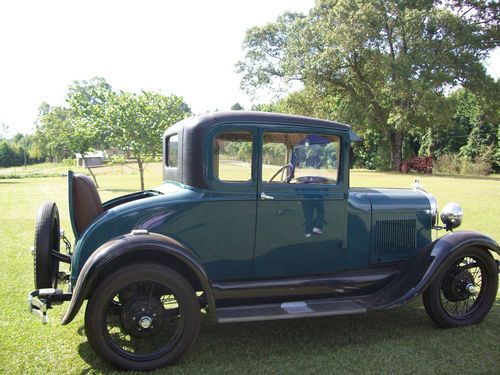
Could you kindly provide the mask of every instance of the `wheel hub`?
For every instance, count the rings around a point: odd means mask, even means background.
[[[467,270],[461,269],[457,267],[449,271],[445,277],[443,281],[443,287],[442,289],[445,296],[449,301],[456,302],[464,300],[468,298],[472,295],[476,295],[476,290],[473,277],[471,273]]]
[[[154,335],[162,326],[164,309],[159,299],[153,297],[153,298],[144,297],[142,298],[136,299],[125,305],[121,317],[123,328],[129,333],[136,336],[143,337]]]
[[[139,326],[143,328],[143,329],[147,329],[151,327],[152,323],[152,319],[148,316],[143,316],[139,321]]]

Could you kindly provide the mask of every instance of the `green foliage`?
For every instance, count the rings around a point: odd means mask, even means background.
[[[242,74],[242,87],[251,93],[257,87],[272,87],[295,80],[302,81],[305,92],[291,95],[286,102],[303,114],[323,114],[322,118],[330,118],[332,114],[367,129],[377,130],[389,144],[390,166],[397,167],[401,158],[405,138],[446,122],[446,90],[459,84],[476,91],[493,84],[481,63],[488,51],[496,46],[495,37],[499,22],[498,17],[493,17],[495,4],[468,1],[456,2],[425,1],[319,0],[308,15],[286,13],[275,22],[248,30],[244,43],[245,60],[237,64],[238,72]],[[298,97],[311,103],[319,97],[324,105],[300,107],[300,102],[294,101]]]
[[[240,103],[236,103],[232,105],[230,109],[236,111],[240,111],[244,110],[244,108]]]
[[[23,158],[22,151],[17,147],[6,140],[2,140],[0,143],[0,167],[6,167],[22,165],[23,163]]]
[[[173,124],[185,118],[191,113],[189,107],[184,103],[182,98],[174,95],[167,96],[157,93],[144,91],[140,94],[121,92],[110,96],[103,123],[105,127],[102,132],[107,134],[107,142],[114,147],[129,152],[136,159],[140,173],[141,189],[145,189],[143,175],[145,164],[149,159],[155,159],[157,155],[161,154],[162,136],[165,130]]]
[[[97,77],[87,81],[74,81],[68,89],[66,100],[69,106],[70,115],[67,119],[68,130],[64,135],[65,141],[73,153],[79,153],[83,156],[94,148],[102,146],[106,143],[106,138],[109,134],[106,130],[105,121],[105,117],[109,99],[113,92],[111,87],[103,78]]]
[[[362,141],[353,145],[353,150],[354,150],[351,163],[355,168],[363,168],[373,170],[375,169],[380,170],[387,170],[389,165],[388,150],[388,146],[383,137],[377,130],[371,129],[363,129],[357,133],[362,139]]]
[[[491,167],[492,149],[489,149],[487,152],[477,157],[473,160],[461,157],[457,154],[444,154],[435,160],[433,171],[438,174],[455,175],[468,175],[485,176],[491,174]]]
[[[297,161],[296,167],[307,168],[314,168],[318,169],[325,168],[337,168],[337,146],[334,142],[327,144],[314,144],[306,146],[304,145],[296,145],[293,150],[294,156]]]
[[[55,161],[72,158],[77,152],[83,156],[94,149],[113,147],[130,154],[137,160],[141,181],[141,188],[144,188],[143,171],[147,162],[156,159],[161,153],[161,138],[164,131],[172,124],[183,119],[191,112],[183,99],[174,95],[168,96],[153,92],[143,92],[139,94],[113,91],[110,85],[102,78],[97,77],[89,80],[75,81],[68,88],[65,107],[59,106],[52,107],[44,102],[40,107],[37,127],[30,153],[36,157]],[[97,184],[93,171],[88,169]]]
[[[36,128],[33,140],[33,144],[31,152],[32,156],[39,158],[45,158],[51,162],[58,161],[71,156],[72,154],[65,139],[65,135],[71,132],[70,131],[68,119],[70,115],[70,110],[64,107],[58,106],[53,107],[46,103],[42,103],[39,109],[39,115],[36,124]]]
[[[263,150],[262,154],[263,164],[276,165],[283,165],[288,161],[285,161],[286,150],[286,146],[282,143],[267,143],[263,145]]]
[[[123,165],[126,163],[126,159],[124,156],[120,155],[112,155],[108,160],[108,165]]]
[[[488,168],[478,168],[483,171],[491,169],[498,171],[500,167],[497,155],[499,151],[498,135],[500,123],[500,113],[498,109],[500,105],[500,96],[494,95],[495,91],[500,92],[500,82],[495,83],[493,92],[485,91],[481,95],[475,94],[468,90],[462,88],[451,93],[447,99],[451,112],[451,119],[449,124],[440,128],[428,129],[421,138],[420,153],[438,157],[449,154],[457,154],[457,158],[463,159],[464,165],[468,165],[466,161],[471,162],[480,159],[482,164],[486,162],[490,164]],[[458,174],[462,168],[455,168]],[[470,170],[472,168],[464,168]]]
[[[73,158],[69,157],[71,158],[66,158],[61,161],[61,164],[67,167],[74,167],[76,163],[75,160],[75,158]]]

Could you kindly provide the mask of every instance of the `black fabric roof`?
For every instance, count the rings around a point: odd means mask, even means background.
[[[241,123],[256,124],[281,124],[289,126],[295,125],[300,126],[320,127],[349,132],[349,137],[350,141],[360,140],[352,131],[350,126],[336,122],[301,116],[263,112],[237,111],[231,111],[227,112],[216,112],[204,114],[186,119],[168,128],[164,134],[164,142],[170,135],[178,134],[182,146],[179,150],[179,158],[180,162],[178,168],[169,168],[164,165],[164,179],[178,181],[191,186],[201,188],[209,188],[208,182],[204,178],[205,167],[203,158],[204,146],[204,141],[208,133],[213,126],[226,123],[235,124]]]
[[[348,125],[336,122],[301,116],[277,113],[244,111],[229,111],[227,112],[217,112],[209,113],[189,118],[177,124],[173,127],[169,128],[169,133],[177,127],[188,125],[190,127],[195,127],[199,126],[205,128],[217,124],[228,122],[253,122],[280,123],[290,125],[312,125],[349,131],[352,128]]]

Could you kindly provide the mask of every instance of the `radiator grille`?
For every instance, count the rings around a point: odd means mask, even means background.
[[[397,219],[380,219],[376,221],[375,236],[375,242],[374,255],[378,260],[382,260],[407,256],[415,251],[416,247],[416,218],[399,218]]]

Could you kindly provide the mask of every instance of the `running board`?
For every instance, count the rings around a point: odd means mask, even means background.
[[[353,301],[348,300],[340,301],[335,301],[328,299],[300,301],[269,304],[218,308],[216,312],[218,323],[226,323],[256,321],[312,317],[353,314],[367,312],[366,308]]]

